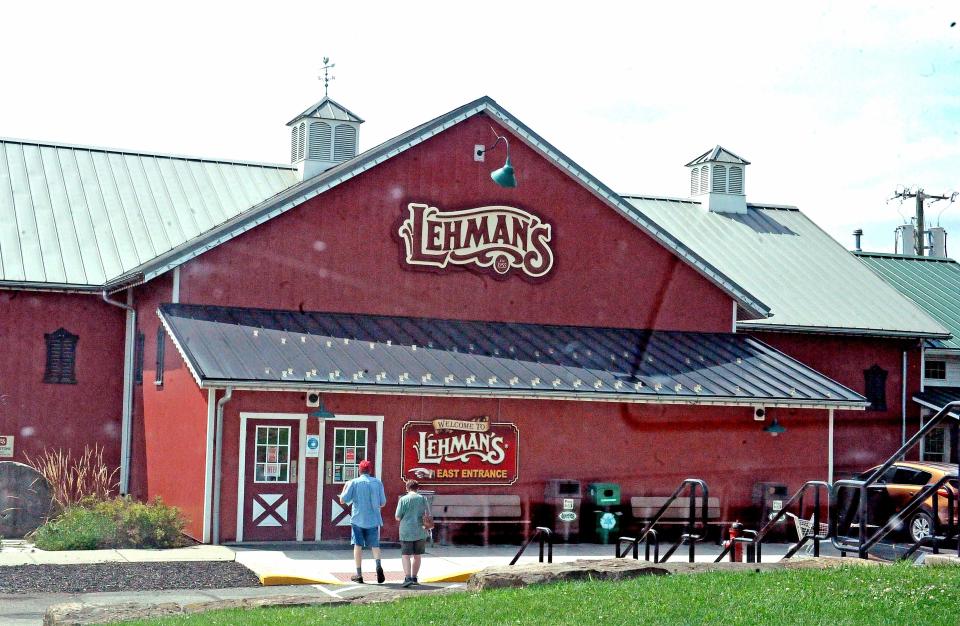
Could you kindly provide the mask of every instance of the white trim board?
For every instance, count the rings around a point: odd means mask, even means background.
[[[336,417],[327,419],[318,419],[320,436],[320,452],[318,456],[315,528],[315,541],[321,541],[322,535],[324,474],[326,449],[325,444],[325,430],[328,422],[335,424],[339,422],[374,422],[377,436],[376,441],[375,474],[382,480],[383,464],[382,458],[383,446],[383,430],[384,416],[352,415],[336,414]]]
[[[303,413],[274,413],[240,412],[240,440],[237,490],[238,494],[236,525],[236,543],[243,542],[243,514],[244,508],[246,467],[245,462],[247,419],[264,420],[272,419],[281,420],[291,420],[299,422],[299,436],[300,446],[298,458],[297,505],[297,515],[295,537],[295,541],[303,541],[303,529],[305,486],[305,438],[308,415]]]

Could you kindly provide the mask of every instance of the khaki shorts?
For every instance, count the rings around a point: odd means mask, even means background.
[[[414,541],[401,541],[401,555],[423,555],[425,552],[426,539]]]

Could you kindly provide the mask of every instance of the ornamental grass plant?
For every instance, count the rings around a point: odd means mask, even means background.
[[[86,500],[106,500],[117,493],[119,468],[111,469],[104,460],[102,447],[96,445],[92,447],[85,446],[83,454],[75,458],[70,450],[46,450],[35,458],[25,455],[26,463],[44,477],[49,484],[55,510],[61,512]]]

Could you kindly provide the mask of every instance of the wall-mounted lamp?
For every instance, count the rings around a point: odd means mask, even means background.
[[[780,425],[775,416],[773,421],[762,430],[768,433],[772,436],[775,437],[783,433],[787,430],[784,426]]]
[[[475,160],[483,161],[485,153],[493,149],[502,141],[506,146],[507,155],[504,165],[500,168],[491,172],[490,176],[493,181],[500,186],[506,188],[516,188],[517,182],[514,173],[514,169],[511,163],[509,143],[506,137],[502,135],[497,135],[496,131],[491,128],[497,140],[491,146],[487,147],[480,145],[475,146]]]
[[[313,392],[307,394],[306,401],[307,407],[317,407],[317,410],[309,413],[309,417],[316,417],[322,419],[331,419],[336,417],[335,414],[325,408],[323,401],[319,393]]]

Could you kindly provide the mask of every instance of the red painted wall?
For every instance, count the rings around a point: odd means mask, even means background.
[[[466,121],[188,263],[182,274],[182,302],[256,307],[439,317],[466,319],[728,332],[731,324],[731,298],[519,140],[511,140],[512,158],[520,184],[513,190],[499,188],[488,177],[501,158],[493,152],[484,164],[473,161],[472,146],[489,141],[491,118],[480,116]],[[504,281],[457,269],[441,274],[401,269],[402,244],[394,235],[409,202],[425,202],[444,210],[508,204],[534,212],[554,225],[555,266],[548,281],[534,285],[516,276]]]
[[[46,450],[69,450],[74,456],[82,455],[86,445],[103,447],[105,461],[112,467],[119,467],[123,372],[124,312],[103,302],[96,296],[86,295],[0,290],[0,431],[0,435],[13,435],[15,439],[15,460],[23,461],[26,453],[34,457]],[[76,357],[76,384],[52,384],[43,382],[46,360],[45,335],[61,327],[79,336]]]
[[[396,524],[392,518],[397,499],[403,492],[400,452],[401,430],[405,421],[486,415],[499,422],[515,422],[520,430],[520,479],[515,485],[475,487],[450,486],[430,487],[440,493],[518,493],[532,506],[542,502],[546,479],[562,478],[622,483],[624,499],[638,495],[669,495],[682,479],[693,476],[707,480],[711,495],[720,496],[723,520],[747,519],[753,484],[758,481],[785,482],[792,491],[808,480],[827,478],[827,414],[825,410],[770,410],[789,428],[787,433],[775,439],[762,431],[763,424],[753,421],[751,408],[658,406],[557,401],[433,398],[324,394],[325,406],[340,415],[384,415],[383,476],[389,504],[384,508],[385,536],[396,539]],[[222,540],[229,541],[236,537],[237,473],[240,411],[305,413],[303,394],[268,392],[237,392],[225,411],[225,442],[221,516]],[[306,505],[304,530],[306,541],[314,538],[317,459],[307,459]],[[318,420],[310,417],[307,431],[317,433]],[[347,539],[345,530],[340,537],[324,536],[324,540]]]
[[[172,301],[172,272],[136,289],[135,304],[138,309],[138,324],[145,337],[144,384],[137,388],[136,414],[134,424],[132,488],[138,496],[151,499],[160,496],[166,503],[178,506],[187,521],[186,533],[198,540],[202,537],[206,439],[207,435],[207,392],[200,389],[168,336],[165,340],[163,386],[156,385],[157,330],[160,324],[156,311],[160,303]]]
[[[887,411],[835,411],[835,478],[842,478],[864,470],[887,459],[901,444],[902,414],[902,365],[903,351],[908,349],[907,400],[908,436],[917,429],[919,414],[918,406],[909,398],[920,388],[919,351],[915,341],[909,340],[788,333],[758,332],[756,337],[859,393],[865,394],[864,370],[876,364],[887,371],[886,397]]]

